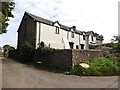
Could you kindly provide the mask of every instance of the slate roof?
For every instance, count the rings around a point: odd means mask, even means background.
[[[57,21],[54,22],[43,18],[37,16],[27,12],[25,12],[35,20],[49,25],[52,25],[56,22],[58,22],[61,28],[66,30],[70,30],[70,27],[66,26],[61,24]]]
[[[51,25],[52,25],[53,21],[48,20],[37,16],[27,12],[24,13],[26,13],[34,19],[34,20],[39,21],[46,24]]]
[[[88,31],[84,33],[87,35],[93,34],[94,36],[94,32],[92,31]]]
[[[74,32],[75,30],[75,33],[82,35],[84,32],[86,35],[90,35],[92,32],[94,35],[93,31],[88,31],[88,32],[76,30],[76,27],[75,26],[71,27],[66,26],[61,24],[57,21],[54,22],[50,20],[46,19],[40,17],[27,12],[24,12],[27,14],[31,17],[36,21],[38,21],[45,24],[53,26],[55,22],[56,23],[57,22],[60,26],[60,28],[65,30],[70,31],[72,29],[70,28],[75,28]]]
[[[83,35],[83,32],[78,30],[75,30],[75,33],[82,35]]]

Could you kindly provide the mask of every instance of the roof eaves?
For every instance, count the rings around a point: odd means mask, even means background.
[[[30,13],[25,12],[30,16],[36,21],[37,21],[50,25],[52,25],[53,22],[49,20],[39,17]]]

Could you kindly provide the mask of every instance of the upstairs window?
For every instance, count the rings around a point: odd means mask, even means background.
[[[56,26],[56,32],[54,33],[59,34],[59,27]]]
[[[74,32],[71,32],[71,37],[74,38]]]
[[[85,35],[83,35],[83,40],[85,40]]]
[[[93,41],[93,36],[91,36],[91,40]]]

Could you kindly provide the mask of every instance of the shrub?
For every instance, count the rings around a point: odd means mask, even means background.
[[[75,75],[83,75],[83,73],[82,69],[79,65],[75,65],[70,72],[70,74]]]
[[[96,49],[96,46],[94,45],[89,45],[89,49]]]
[[[50,55],[54,50],[55,52],[55,49],[47,47],[43,47],[45,48],[39,48],[37,49],[37,53],[40,53],[41,55],[47,57],[45,56]]]
[[[48,59],[50,55],[50,53],[51,55],[53,51],[54,53],[55,49],[47,47],[41,48],[41,47],[35,50],[35,60],[33,61],[37,62],[41,62],[41,66],[43,66],[49,68],[52,64],[53,63],[49,60]]]
[[[103,76],[116,75],[120,75],[120,64],[114,60],[114,61],[104,57],[100,57],[96,58],[92,60],[85,62],[91,66],[88,68],[83,68],[78,65],[76,65],[68,72],[64,74],[67,74],[77,75],[92,76]]]
[[[27,42],[25,42],[22,46],[22,47],[19,58],[23,60],[25,61],[23,62],[26,62],[31,61],[34,55],[34,47]]]
[[[97,76],[106,75],[118,75],[120,71],[120,66],[118,66],[117,62],[110,60],[109,59],[104,57],[99,57],[101,58],[97,58],[88,62],[87,62],[90,66],[91,67],[87,69],[83,69],[84,75],[99,75]]]
[[[10,49],[11,50],[15,50],[15,48],[14,47],[7,44],[3,46],[3,55],[4,57],[8,57]]]

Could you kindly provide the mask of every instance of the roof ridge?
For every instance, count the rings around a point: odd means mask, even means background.
[[[53,22],[53,21],[43,18],[34,14],[26,12],[26,13],[32,17],[37,20],[35,17],[40,18],[44,20],[46,20],[52,22]]]
[[[71,27],[61,24],[58,20],[54,21],[49,20],[36,15],[30,13],[25,11],[26,15],[27,14],[35,20],[43,23],[49,25],[53,26],[54,24],[52,23],[58,22],[59,23],[61,28],[65,30],[70,31],[70,29]],[[82,31],[75,29],[75,32],[80,34],[85,33],[89,33],[94,31],[87,31],[89,32]],[[73,29],[73,26],[72,27]]]

